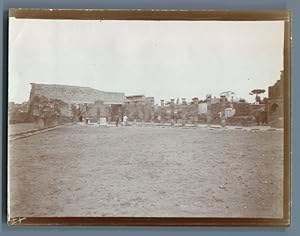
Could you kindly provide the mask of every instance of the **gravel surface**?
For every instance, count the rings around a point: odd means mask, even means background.
[[[281,218],[283,213],[283,131],[255,131],[168,127],[101,127],[85,125],[73,125],[12,141],[9,146],[9,173],[10,217],[95,216],[186,217],[264,217]]]

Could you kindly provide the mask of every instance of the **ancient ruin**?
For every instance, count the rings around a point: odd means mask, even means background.
[[[221,93],[219,97],[213,97],[208,95],[202,100],[197,97],[189,99],[185,98],[172,98],[169,100],[160,100],[160,104],[155,104],[155,97],[147,97],[144,95],[137,95],[125,96],[125,93],[119,92],[106,92],[87,87],[50,84],[43,84],[31,83],[31,89],[29,101],[22,104],[9,104],[9,123],[32,122],[41,127],[45,127],[65,123],[77,122],[90,123],[123,122],[123,117],[126,117],[126,122],[148,122],[177,124],[207,124],[236,125],[246,126],[255,125],[269,125],[273,127],[283,127],[283,94],[284,72],[281,70],[281,77],[274,85],[269,87],[268,92],[268,98],[261,99],[259,95],[266,91],[262,89],[254,89],[249,93],[255,95],[255,102],[251,103],[247,102],[243,99],[238,99],[234,92],[228,91]]]
[[[125,93],[106,92],[87,87],[71,86],[67,85],[41,84],[31,83],[31,90],[28,105],[28,112],[33,121],[41,126],[49,126],[69,122],[83,121],[87,123],[92,122],[97,122],[102,117],[113,119],[115,115],[119,112],[120,108],[125,102]]]
[[[284,121],[283,119],[284,117],[284,72],[282,69],[280,76],[280,78],[272,87],[271,85],[268,89],[268,103],[267,101],[268,107],[268,121],[271,126],[276,127],[283,127]]]

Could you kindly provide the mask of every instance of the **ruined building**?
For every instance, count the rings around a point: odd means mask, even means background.
[[[226,124],[231,125],[251,125],[255,124],[257,114],[268,113],[267,122],[259,120],[257,124],[269,124],[274,127],[283,127],[283,90],[284,74],[282,70],[281,77],[274,85],[269,87],[269,97],[266,102],[259,104],[251,104],[244,101],[236,101],[225,99],[224,101],[219,98],[213,98],[202,100],[195,97],[190,100],[184,98],[170,99],[170,101],[161,100],[159,105],[155,105],[155,101],[153,97],[148,97],[141,95],[126,96],[122,93],[100,91],[96,89],[85,87],[63,85],[31,83],[31,89],[30,98],[27,105],[28,110],[26,119],[34,122],[43,127],[62,123],[79,121],[89,123],[99,122],[105,118],[108,122],[119,121],[126,115],[129,121],[140,122],[151,122],[193,124],[201,123],[220,124],[223,118],[226,117]],[[11,110],[12,118],[17,117],[15,113],[20,113],[19,109]],[[15,118],[10,120],[17,122]]]
[[[113,119],[116,113],[120,112],[122,104],[125,102],[125,93],[106,92],[87,87],[71,86],[67,85],[45,84],[41,84],[31,83],[31,90],[28,105],[28,111],[33,121],[41,126],[55,125],[60,123],[88,120],[98,121],[101,116]]]
[[[126,96],[125,110],[125,114],[127,115],[129,121],[135,121],[139,122],[143,121],[148,122],[152,121],[154,117],[154,98],[152,97],[146,97],[143,95],[135,95],[131,96]]]
[[[284,71],[282,70],[280,75],[280,79],[272,86],[271,85],[268,89],[268,123],[273,127],[278,127],[283,128],[284,108]]]

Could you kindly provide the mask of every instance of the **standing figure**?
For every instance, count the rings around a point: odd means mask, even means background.
[[[123,117],[123,126],[126,126],[127,124],[127,120],[128,118],[125,114]]]
[[[117,115],[116,118],[116,126],[118,126],[119,122],[119,115]]]

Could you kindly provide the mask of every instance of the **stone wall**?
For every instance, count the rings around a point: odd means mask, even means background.
[[[118,106],[124,103],[125,99],[125,94],[123,93],[105,92],[86,87],[64,85],[42,84],[31,83],[32,88],[31,89],[30,98],[28,104],[29,108],[29,114],[33,121],[40,124],[40,126],[48,126],[61,123],[88,120],[96,122],[102,117],[111,117],[112,115],[110,111],[111,106]]]
[[[275,127],[282,128],[284,124],[284,78],[284,71],[281,71],[280,78],[274,85],[269,87],[268,92],[268,97],[269,97],[267,102],[268,114],[268,123],[273,127]]]
[[[45,84],[41,84],[31,83],[32,88],[31,86],[30,100],[36,96],[42,96],[46,97],[50,99],[55,99],[63,101],[70,104],[74,103],[75,104],[80,104],[89,103],[93,104],[96,101],[100,100],[108,104],[114,104],[118,103],[121,104],[125,102],[125,94],[123,93],[110,92],[106,92],[91,88],[87,87],[73,86],[65,85]]]
[[[129,121],[133,121],[142,122],[142,121],[149,122],[153,121],[154,117],[154,106],[150,103],[148,103],[141,101],[137,102],[127,102],[125,105],[125,113],[128,118]]]
[[[70,104],[64,102],[60,100],[54,99],[50,99],[44,96],[39,97],[35,96],[37,97],[32,98],[29,104],[29,109],[28,113],[30,114],[31,119],[41,127],[45,127],[73,121],[72,120],[72,112]]]

